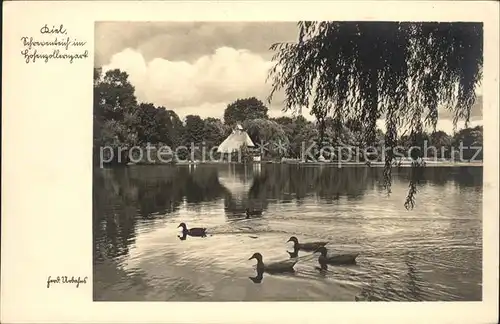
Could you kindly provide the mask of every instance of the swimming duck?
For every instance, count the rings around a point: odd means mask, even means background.
[[[184,236],[187,235],[193,236],[204,237],[206,236],[206,228],[194,228],[188,229],[185,223],[181,223],[177,228],[182,227],[182,232]]]
[[[263,212],[262,210],[250,210],[248,207],[246,210],[246,219],[249,219],[251,215],[252,216],[260,216],[264,213]]]
[[[266,264],[263,263],[263,258],[261,254],[257,252],[252,255],[248,260],[257,259],[257,272],[278,273],[292,272],[296,271],[293,268],[298,260],[294,259],[294,260],[291,259],[283,261]]]
[[[327,256],[327,251],[326,247],[322,246],[317,249],[314,253],[318,252],[322,254],[318,257],[318,261],[322,268],[329,264],[332,265],[337,265],[354,264],[356,263],[355,259],[357,258],[359,254],[358,253],[352,254],[342,254],[331,256]]]
[[[311,252],[315,251],[320,247],[326,246],[325,245],[329,242],[315,242],[303,243],[299,243],[297,238],[295,236],[291,236],[287,242],[294,242],[294,250],[301,250]]]

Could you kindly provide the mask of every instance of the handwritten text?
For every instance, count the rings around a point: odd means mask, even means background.
[[[50,276],[49,276],[47,280],[47,288],[50,288],[52,284],[75,284],[77,289],[81,284],[86,284],[87,282],[88,277],[83,277],[85,278],[70,276],[72,277],[64,276],[58,276],[54,278]]]
[[[31,36],[24,36],[20,38],[23,48],[20,52],[26,64],[39,61],[47,63],[52,60],[66,60],[71,64],[76,60],[80,60],[88,58],[89,54],[88,50],[83,48],[87,45],[86,41],[73,37],[67,36],[68,32],[63,24],[50,26],[46,24],[40,28],[40,35],[35,37]]]

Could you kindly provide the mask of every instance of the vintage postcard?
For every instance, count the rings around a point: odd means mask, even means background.
[[[456,1],[252,2],[16,1],[4,3],[3,49],[1,322],[10,323],[122,322],[195,323],[373,323],[495,323],[498,318],[498,131],[499,22],[497,2]]]

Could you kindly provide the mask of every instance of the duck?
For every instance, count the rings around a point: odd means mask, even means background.
[[[357,258],[359,254],[358,253],[350,254],[340,254],[332,256],[327,256],[327,251],[326,247],[322,246],[317,249],[314,253],[318,253],[317,252],[321,253],[321,254],[318,259],[319,264],[323,268],[327,268],[327,264],[334,265],[340,265],[355,264],[356,262],[356,258]]]
[[[188,229],[185,223],[182,222],[177,228],[182,227],[182,232],[183,236],[187,235],[201,237],[205,237],[206,235],[206,228],[194,228]]]
[[[294,267],[298,260],[296,259],[290,259],[283,261],[266,264],[263,263],[263,258],[262,254],[257,252],[252,255],[248,260],[257,259],[257,272],[259,273],[266,272],[271,274],[275,273],[279,273],[294,272]]]
[[[252,216],[260,216],[264,213],[263,212],[262,210],[251,210],[248,208],[246,208],[246,219],[249,219],[251,215]]]
[[[299,250],[310,252],[316,251],[319,247],[323,247],[329,242],[321,242],[323,241],[318,242],[300,243],[299,242],[296,236],[291,236],[287,242],[294,242],[294,250],[298,251]]]

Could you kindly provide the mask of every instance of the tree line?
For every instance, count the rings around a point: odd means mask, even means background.
[[[149,144],[155,146],[167,145],[172,148],[183,146],[190,148],[192,143],[210,148],[218,146],[232,131],[236,124],[241,124],[255,144],[281,143],[281,148],[270,144],[266,145],[263,158],[275,159],[284,157],[291,158],[300,158],[304,149],[314,142],[335,147],[344,145],[360,147],[365,147],[369,144],[381,149],[386,138],[382,129],[376,128],[374,143],[369,143],[363,135],[363,124],[355,119],[348,119],[339,127],[333,117],[327,117],[317,121],[309,121],[304,116],[269,118],[268,107],[256,97],[238,99],[228,105],[223,114],[223,120],[211,117],[203,118],[197,115],[188,115],[182,120],[173,110],[150,103],[139,103],[134,93],[135,89],[128,79],[128,73],[116,69],[102,73],[102,69],[96,68],[94,72],[94,147],[144,147]],[[471,128],[465,128],[451,136],[443,131],[427,132],[423,131],[416,140],[409,135],[402,135],[397,140],[397,144],[405,148],[414,145],[422,147],[427,140],[427,146],[436,146],[438,158],[451,158],[449,148],[454,147],[458,148],[461,142],[466,146],[482,146],[482,126]],[[433,151],[429,151],[427,156],[433,156]],[[446,151],[442,154],[441,147],[445,147]],[[483,158],[481,153],[477,158]]]

